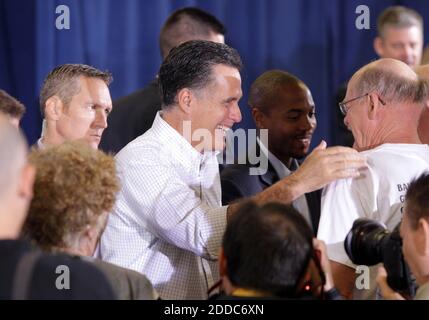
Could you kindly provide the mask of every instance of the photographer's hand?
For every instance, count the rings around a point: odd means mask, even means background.
[[[319,250],[321,254],[320,259],[320,264],[325,275],[326,282],[324,288],[325,291],[328,291],[334,288],[334,282],[330,263],[329,259],[327,255],[327,249],[325,243],[321,240],[314,238],[313,241],[313,245],[315,250]]]
[[[384,267],[379,267],[378,272],[376,280],[379,287],[381,291],[381,293],[384,299],[389,300],[405,300],[405,298],[391,288],[390,287],[387,282],[387,273]]]

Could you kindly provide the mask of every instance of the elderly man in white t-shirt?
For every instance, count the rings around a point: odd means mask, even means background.
[[[373,280],[376,272],[371,267],[369,288],[361,281],[356,281],[355,267],[347,256],[343,242],[355,219],[364,217],[377,220],[385,224],[391,230],[401,221],[404,197],[409,182],[429,167],[429,146],[421,143],[417,129],[425,93],[425,88],[412,69],[401,61],[390,59],[381,59],[365,66],[355,73],[349,82],[345,99],[340,105],[341,110],[345,115],[345,125],[352,131],[355,141],[354,147],[367,157],[368,168],[361,177],[354,179],[344,179],[333,182],[324,189],[322,196],[321,218],[317,237],[327,242],[328,255],[332,263],[335,284],[343,295],[349,298],[375,298],[376,285]],[[364,285],[357,288],[355,281]]]

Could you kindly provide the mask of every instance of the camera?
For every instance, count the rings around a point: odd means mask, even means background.
[[[354,264],[371,266],[382,262],[387,272],[387,281],[390,287],[396,291],[398,291],[405,295],[412,297],[415,291],[415,286],[409,268],[404,259],[402,251],[402,239],[399,232],[399,224],[391,231],[387,230],[385,226],[379,222],[364,218],[360,218],[355,221],[344,242],[345,251]]]

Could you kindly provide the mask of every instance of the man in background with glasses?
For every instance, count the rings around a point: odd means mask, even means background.
[[[332,263],[334,282],[342,294],[349,298],[375,298],[376,285],[373,280],[377,271],[369,267],[370,282],[366,284],[355,280],[356,276],[355,267],[347,256],[344,247],[343,242],[355,219],[362,217],[378,220],[386,225],[391,230],[401,221],[404,198],[410,181],[429,167],[429,146],[421,143],[417,130],[419,119],[426,93],[427,87],[410,67],[398,60],[390,59],[381,59],[365,66],[355,73],[349,82],[345,99],[340,104],[340,110],[345,115],[344,122],[353,135],[355,148],[368,158],[368,169],[357,179],[343,179],[332,183],[325,188],[322,195],[321,216],[318,234],[318,238],[326,242],[328,250],[328,255]]]

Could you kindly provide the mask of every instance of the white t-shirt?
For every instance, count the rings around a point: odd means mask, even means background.
[[[385,224],[388,229],[392,230],[401,220],[404,201],[409,182],[418,176],[429,168],[429,146],[421,144],[384,144],[376,148],[360,153],[367,157],[368,167],[360,178],[352,179],[344,179],[333,182],[324,189],[322,194],[321,217],[318,232],[318,238],[326,242],[329,259],[354,268],[356,267],[347,256],[344,247],[344,240],[356,219],[363,217],[379,221]],[[375,284],[371,280],[369,289],[367,293],[358,292],[355,297],[375,298]],[[370,274],[372,279],[375,274]]]

